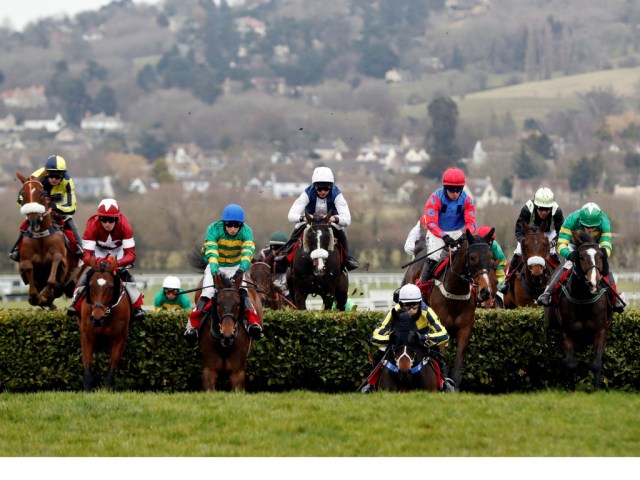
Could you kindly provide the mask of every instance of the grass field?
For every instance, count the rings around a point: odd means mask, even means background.
[[[398,394],[378,393],[370,395],[352,394],[331,395],[299,391],[279,394],[241,394],[219,393],[162,394],[114,393],[100,391],[92,394],[72,393],[0,394],[0,450],[3,456],[34,457],[200,457],[379,457],[634,457],[640,453],[639,395],[615,392],[591,394],[555,392],[494,396],[464,394],[450,395],[426,393]]]

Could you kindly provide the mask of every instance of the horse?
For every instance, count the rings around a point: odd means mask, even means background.
[[[269,308],[273,310],[280,310],[289,302],[286,298],[276,287],[273,280],[272,271],[273,267],[266,262],[256,261],[252,263],[248,273],[248,283],[254,286],[264,308]]]
[[[490,242],[494,231],[493,227],[485,237],[472,235],[468,229],[458,240],[459,244],[455,251],[449,251],[449,256],[440,267],[436,267],[433,278],[423,284],[419,282],[421,270],[414,267],[406,270],[403,279],[402,285],[410,282],[418,284],[423,294],[423,298],[434,310],[452,338],[456,338],[456,355],[452,377],[458,389],[461,381],[464,360],[469,347],[472,331],[474,326],[476,305],[489,299],[494,292],[489,279],[489,272],[492,267],[493,258],[490,251]],[[423,258],[415,263],[423,262]],[[444,355],[444,345],[441,350]]]
[[[602,360],[605,347],[607,332],[612,320],[612,308],[607,292],[610,287],[604,279],[608,274],[608,263],[598,244],[594,243],[590,235],[583,233],[581,237],[582,242],[577,248],[579,255],[579,262],[574,263],[566,282],[561,284],[557,294],[557,299],[550,305],[544,307],[544,319],[550,327],[557,327],[561,333],[565,363],[569,376],[569,388],[574,390],[577,367],[575,356],[576,347],[584,347],[591,343],[594,349],[594,356],[590,366],[593,373],[594,390],[599,390],[602,368]]]
[[[549,263],[551,245],[544,233],[538,226],[524,224],[525,235],[521,241],[522,261],[508,281],[509,288],[504,297],[505,308],[512,309],[519,307],[536,306],[535,300],[542,294],[546,287],[553,270]]]
[[[420,344],[417,327],[409,312],[403,312],[399,313],[396,309],[392,309],[393,323],[393,329],[390,334],[390,343],[387,356],[383,363],[378,386],[379,390],[396,391],[402,392],[416,390],[438,391],[439,381],[435,368],[434,361],[424,353],[423,348]]]
[[[241,276],[232,283],[223,273],[217,273],[214,277],[216,291],[211,309],[205,316],[200,337],[200,350],[202,361],[202,378],[204,391],[214,391],[218,380],[221,375],[227,375],[233,392],[245,389],[245,374],[248,357],[253,345],[253,340],[249,336],[242,320],[243,316],[243,303],[239,289],[243,280]],[[252,296],[252,302],[258,314],[262,319],[262,305],[254,289],[248,289],[248,294]]]
[[[320,295],[323,301],[323,307],[326,311],[331,309],[335,300],[337,309],[344,312],[347,300],[349,283],[347,271],[341,267],[341,254],[336,242],[333,232],[333,228],[328,222],[328,218],[314,217],[306,213],[307,225],[304,230],[302,240],[302,246],[295,249],[292,262],[287,274],[287,283],[296,308],[300,310],[306,310],[306,299],[309,294]]]
[[[23,200],[23,204],[20,210],[22,214],[26,216],[26,231],[22,240],[19,268],[23,283],[28,286],[28,303],[34,306],[48,307],[51,311],[58,309],[54,304],[55,299],[60,297],[64,294],[68,297],[72,296],[78,277],[77,261],[66,245],[64,232],[53,223],[52,212],[49,206],[49,198],[42,183],[45,173],[37,177],[32,176],[27,177],[16,171],[17,178],[23,183],[19,194]]]
[[[110,345],[110,359],[107,373],[104,379],[104,383],[107,388],[115,388],[115,374],[121,360],[126,344],[130,325],[131,303],[124,286],[117,272],[118,262],[113,256],[109,256],[105,259],[92,258],[89,263],[90,270],[88,274],[86,296],[82,303],[80,321],[80,326],[83,372],[83,388],[86,393],[92,389],[93,379],[91,371],[91,365],[97,341],[102,340],[108,341]]]

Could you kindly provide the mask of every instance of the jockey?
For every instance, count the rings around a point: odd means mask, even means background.
[[[498,264],[496,268],[496,280],[499,282],[504,282],[505,278],[505,274],[506,258],[503,252],[502,248],[498,242],[495,238],[495,230],[491,238],[490,249],[493,259],[498,261]],[[477,235],[484,237],[488,234],[492,227],[484,225],[479,227],[478,226]]]
[[[551,243],[551,248],[550,252],[554,261],[559,264],[559,259],[556,253],[556,245],[560,231],[564,221],[564,216],[562,211],[559,206],[555,201],[555,197],[551,189],[547,187],[541,187],[536,192],[532,200],[528,200],[521,210],[515,226],[515,236],[517,241],[517,245],[506,272],[507,276],[516,270],[521,260],[521,243],[525,235],[524,229],[524,225],[536,225],[542,230]],[[507,293],[509,286],[505,281],[502,281],[498,288],[501,293]]]
[[[203,251],[207,264],[204,270],[203,286],[201,295],[195,308],[191,311],[184,335],[188,343],[193,343],[198,337],[198,331],[210,301],[214,297],[215,291],[213,276],[219,272],[235,280],[243,275],[250,268],[255,249],[255,245],[252,230],[245,222],[245,214],[243,208],[236,204],[229,204],[223,210],[221,219],[209,225],[206,232]],[[244,311],[248,326],[248,335],[258,340],[262,331],[262,322],[253,306],[245,288],[241,288],[240,293],[244,303]]]
[[[345,267],[349,272],[359,267],[358,261],[349,255],[349,247],[345,228],[351,224],[351,214],[346,200],[339,188],[335,185],[333,172],[327,167],[317,167],[314,171],[312,177],[312,184],[307,187],[295,201],[288,214],[289,221],[296,224],[288,244],[294,243],[306,225],[305,213],[325,217],[330,216],[329,222],[332,226],[336,237],[342,245],[346,259]]]
[[[180,279],[174,276],[167,276],[163,281],[162,288],[157,293],[154,299],[154,309],[159,310],[184,309],[191,309],[191,303],[186,295],[180,293],[182,292]]]
[[[444,358],[436,348],[429,348],[447,344],[449,337],[446,328],[441,324],[437,315],[429,306],[425,310],[422,306],[422,295],[418,286],[414,284],[406,284],[399,289],[398,303],[392,308],[398,311],[408,311],[416,322],[422,346],[428,351],[430,355],[440,366],[441,375],[444,380],[442,391],[455,391],[455,386],[452,380],[446,377],[447,370]],[[361,390],[361,393],[370,393],[376,385],[378,377],[377,372],[382,366],[382,361],[389,345],[389,336],[393,328],[391,310],[375,329],[369,342],[379,348],[374,355],[374,372],[370,375],[369,380]]]
[[[609,219],[597,204],[590,202],[569,215],[564,222],[561,228],[557,245],[559,254],[567,259],[562,268],[557,268],[544,291],[537,300],[538,303],[548,307],[551,303],[551,295],[556,284],[562,275],[564,270],[570,270],[577,258],[577,246],[571,242],[583,232],[589,234],[599,245],[606,259],[610,258],[612,250],[612,239]],[[613,308],[615,312],[622,313],[625,303],[617,294]],[[607,280],[612,290],[616,292],[615,280],[612,273],[608,273]]]
[[[134,234],[128,219],[120,210],[116,200],[111,198],[105,198],[99,204],[97,213],[88,219],[83,237],[84,256],[82,260],[85,264],[89,263],[92,257],[99,258],[105,258],[110,255],[114,256],[117,260],[119,273],[123,281],[126,290],[132,303],[132,320],[139,320],[144,318],[143,301],[143,295],[137,287],[129,269],[133,267],[136,258]],[[67,311],[67,316],[78,316],[78,300],[84,295],[87,276],[89,269],[85,269],[78,283],[70,306]]]
[[[76,202],[75,189],[73,179],[68,175],[66,163],[63,157],[56,155],[52,155],[46,161],[44,167],[40,168],[31,174],[34,177],[38,177],[44,173],[47,173],[42,181],[43,188],[48,195],[50,200],[49,207],[51,208],[52,218],[56,224],[60,225],[64,228],[72,231],[76,244],[75,256],[80,259],[83,255],[82,246],[82,241],[72,216],[76,210]],[[19,247],[26,228],[24,222],[20,229],[20,235],[9,255],[12,260],[19,261]],[[23,199],[20,195],[18,199],[18,205],[23,206]]]
[[[415,259],[415,252],[416,244],[420,238],[422,234],[421,232],[422,228],[420,220],[418,221],[414,227],[410,231],[405,242],[404,250],[407,254],[411,256],[412,260]]]
[[[268,247],[263,248],[260,252],[260,256],[259,261],[266,262],[272,259],[272,280],[278,292],[290,299],[290,296],[286,279],[286,272],[288,267],[286,262],[276,261],[274,255],[282,250],[287,243],[288,237],[286,233],[282,231],[275,231],[271,236]],[[271,259],[267,258],[271,256]]]
[[[475,215],[475,205],[472,198],[463,191],[466,181],[464,172],[457,168],[453,167],[446,170],[443,175],[442,182],[443,186],[430,195],[424,207],[424,214],[420,221],[427,230],[426,244],[429,254],[422,270],[420,282],[424,283],[428,280],[441,255],[441,251],[445,246],[450,248],[456,246],[456,241],[463,233],[468,228],[472,234],[476,232]]]

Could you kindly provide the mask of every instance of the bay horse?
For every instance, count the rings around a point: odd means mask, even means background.
[[[607,331],[612,321],[612,307],[607,294],[610,287],[604,279],[608,274],[608,261],[598,244],[594,243],[590,235],[583,233],[581,237],[582,244],[576,247],[579,254],[579,262],[573,264],[566,282],[562,282],[551,305],[544,307],[544,317],[549,326],[558,328],[561,335],[566,368],[569,374],[569,388],[574,389],[577,369],[575,354],[576,347],[585,347],[592,343],[594,350],[594,355],[590,367],[593,373],[594,390],[599,390]]]
[[[449,249],[449,257],[434,270],[433,278],[420,285],[421,268],[406,269],[402,284],[411,283],[418,284],[423,294],[423,298],[434,310],[452,338],[456,338],[456,354],[452,377],[458,390],[461,382],[464,360],[468,350],[475,321],[475,311],[477,304],[488,300],[494,292],[489,277],[489,272],[493,264],[493,258],[490,252],[490,241],[494,231],[493,227],[484,237],[471,234],[468,228],[458,240],[458,245],[454,252]],[[445,354],[445,347],[441,346],[441,352]]]
[[[409,312],[398,312],[395,308],[391,311],[393,318],[393,328],[390,334],[390,343],[386,358],[383,362],[378,385],[379,390],[404,392],[414,390],[438,391],[439,387],[439,375],[436,371],[435,363],[425,352],[420,344],[417,327]]]
[[[258,261],[254,261],[251,266],[248,272],[248,283],[254,286],[264,308],[268,308],[274,310],[279,310],[289,303],[285,296],[277,289],[273,281],[272,266],[265,262]]]
[[[19,194],[23,200],[23,204],[19,212],[26,217],[26,231],[22,239],[19,268],[23,283],[28,286],[28,301],[30,305],[36,306],[47,307],[51,310],[58,309],[54,304],[55,299],[60,297],[64,294],[68,297],[72,296],[78,277],[77,261],[66,245],[64,232],[53,222],[51,208],[49,208],[49,198],[42,183],[45,173],[37,177],[32,176],[27,177],[16,171],[17,178],[23,183]]]
[[[535,300],[542,294],[546,287],[553,270],[548,262],[551,249],[551,245],[544,233],[537,225],[530,226],[525,223],[524,228],[525,235],[521,242],[522,260],[516,270],[507,281],[509,288],[504,297],[505,308],[512,309],[519,307],[536,306]]]
[[[253,345],[253,340],[249,337],[246,327],[243,322],[243,301],[239,290],[243,280],[241,276],[233,282],[221,272],[213,276],[216,290],[212,306],[205,316],[200,337],[200,349],[203,370],[202,374],[203,388],[207,391],[214,391],[220,375],[228,376],[232,391],[245,390],[245,374],[248,357]],[[254,289],[249,288],[248,293],[260,318],[262,318],[262,305]]]
[[[341,254],[335,239],[332,226],[327,222],[328,218],[314,217],[306,213],[307,225],[304,230],[302,240],[302,247],[295,248],[291,265],[287,273],[287,283],[296,308],[300,310],[306,310],[306,297],[311,294],[321,296],[324,310],[331,310],[335,299],[337,310],[345,311],[348,293],[349,280],[346,270],[341,268]]]
[[[130,325],[131,305],[129,297],[126,293],[123,283],[117,273],[118,264],[116,259],[111,255],[104,259],[92,257],[89,263],[90,270],[87,279],[87,289],[86,297],[82,302],[80,324],[83,372],[83,388],[86,393],[91,390],[93,382],[91,366],[98,341],[107,341],[110,347],[110,357],[108,370],[104,379],[104,383],[107,388],[113,388],[115,384],[115,375],[125,349]]]

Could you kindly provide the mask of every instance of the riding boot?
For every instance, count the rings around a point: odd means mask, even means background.
[[[551,296],[554,289],[555,285],[558,281],[562,275],[565,269],[563,268],[557,268],[554,272],[546,287],[544,292],[537,298],[537,303],[547,307],[551,304]]]
[[[423,267],[420,278],[420,283],[423,284],[429,279],[433,271],[433,270],[438,262],[435,260],[428,258],[427,259],[424,264]]]
[[[20,260],[20,256],[19,247],[21,243],[22,239],[25,233],[21,230],[18,238],[11,250],[9,254],[10,259],[14,261],[19,262]]]
[[[360,388],[359,392],[365,394],[374,392],[377,388],[379,378],[382,367],[382,361],[386,354],[386,350],[379,349],[374,353],[373,360],[374,369],[367,379],[364,385]]]
[[[560,265],[560,259],[556,253],[554,253],[550,255],[550,258],[553,263],[553,268],[555,268]]]
[[[340,229],[334,228],[334,233],[338,240],[342,245],[344,253],[345,259],[345,267],[347,271],[351,271],[359,268],[359,262],[354,257],[350,256],[349,251],[349,246],[347,237],[346,233],[344,229]]]
[[[85,287],[78,285],[75,290],[73,297],[71,300],[71,304],[66,311],[66,315],[69,317],[76,317],[80,315],[79,311],[80,309],[80,300],[84,297],[85,291]]]
[[[211,301],[208,297],[202,295],[199,299],[197,304],[191,312],[187,322],[184,334],[185,340],[189,343],[195,343],[198,337],[198,333],[202,320],[204,317]]]
[[[434,360],[438,365],[440,369],[440,374],[442,381],[442,386],[440,391],[445,392],[455,392],[456,386],[453,380],[448,377],[448,372],[444,356],[442,354],[437,347],[432,347],[434,348],[429,348],[429,354],[430,358]]]
[[[143,296],[136,286],[135,282],[124,281],[125,290],[126,290],[132,302],[132,320],[141,320],[145,317],[145,313],[142,307],[143,303]]]
[[[262,321],[258,315],[257,312],[251,302],[250,298],[246,292],[247,291],[241,288],[241,295],[244,301],[244,313],[245,319],[247,323],[247,329],[249,336],[255,339],[255,340],[259,339],[262,333]],[[243,290],[245,293],[243,294]]]
[[[76,243],[76,250],[74,256],[81,259],[84,253],[82,246],[82,238],[79,233],[76,225],[72,217],[68,217],[65,222],[68,227],[73,233]]]
[[[612,297],[614,298],[614,302],[612,308],[614,312],[619,313],[623,313],[626,303],[624,297],[624,293],[618,294],[615,279],[612,273],[609,273],[605,278],[606,283],[608,283],[611,289],[612,293]]]

